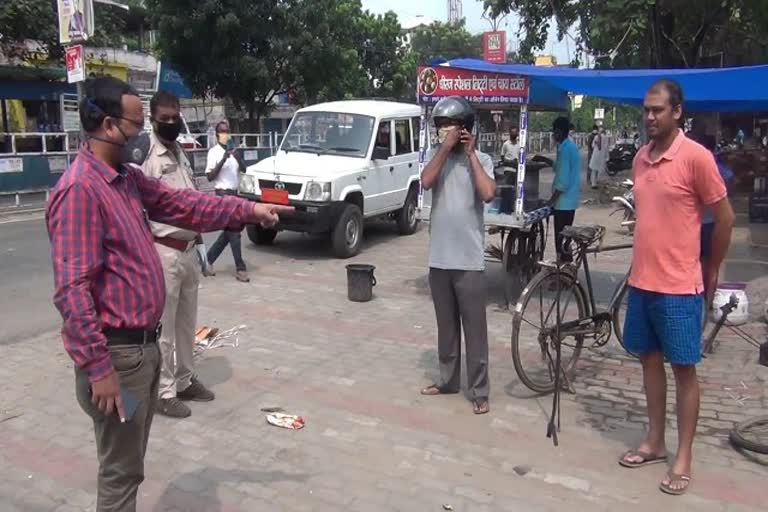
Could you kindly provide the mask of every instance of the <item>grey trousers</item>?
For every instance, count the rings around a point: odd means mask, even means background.
[[[158,390],[161,363],[159,350],[156,344],[140,345],[118,345],[109,347],[113,365],[118,375],[121,387],[127,390],[140,402],[132,419],[124,424],[120,422],[117,413],[106,416],[91,402],[90,386],[87,375],[82,371],[76,368],[76,396],[81,407],[93,420],[99,466],[96,512],[135,512],[137,491],[144,478],[144,461]]]
[[[429,280],[436,315],[438,330],[438,348],[440,375],[440,381],[437,385],[444,392],[458,392],[460,388],[461,368],[461,330],[463,326],[465,338],[468,394],[471,399],[487,399],[489,395],[488,361],[489,356],[486,310],[487,290],[483,271],[443,270],[430,267]]]

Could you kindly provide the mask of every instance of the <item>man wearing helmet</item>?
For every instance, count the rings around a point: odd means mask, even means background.
[[[428,154],[429,161],[422,174],[422,187],[433,192],[430,221],[429,280],[438,327],[439,382],[426,387],[421,393],[429,396],[458,393],[460,388],[461,360],[461,329],[463,325],[466,342],[466,349],[468,393],[472,400],[475,415],[489,412],[488,346],[486,314],[486,286],[484,278],[484,204],[493,200],[496,190],[491,157],[476,150],[476,138],[471,133],[475,119],[474,111],[467,101],[460,97],[448,97],[439,101],[432,112],[440,143]]]

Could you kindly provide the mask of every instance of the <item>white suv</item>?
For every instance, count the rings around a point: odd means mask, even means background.
[[[418,162],[420,120],[421,109],[417,105],[375,100],[354,100],[319,104],[297,111],[276,155],[248,167],[240,182],[240,195],[255,201],[288,204],[296,207],[296,214],[283,218],[275,230],[252,225],[247,226],[248,237],[256,244],[270,244],[280,230],[330,234],[335,256],[342,258],[354,256],[360,251],[365,219],[387,216],[396,221],[401,235],[413,234],[417,228]]]

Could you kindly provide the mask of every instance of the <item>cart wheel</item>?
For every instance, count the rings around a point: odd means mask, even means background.
[[[521,242],[521,232],[515,229],[511,229],[507,235],[502,254],[502,268],[505,274],[504,283],[504,289],[505,299],[508,307],[513,306],[517,301],[527,280],[519,262],[519,245]]]

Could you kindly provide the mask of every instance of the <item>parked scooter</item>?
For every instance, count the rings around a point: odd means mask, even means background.
[[[609,176],[613,176],[622,171],[631,169],[634,158],[637,152],[636,143],[627,139],[618,142],[614,147],[610,149],[607,164],[606,171]]]
[[[633,191],[634,182],[630,179],[626,179],[621,185],[628,190],[622,196],[614,196],[611,200],[615,203],[616,209],[611,214],[622,212],[623,218],[621,225],[627,228],[630,233],[633,233],[635,222],[635,209]]]

